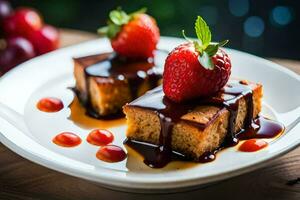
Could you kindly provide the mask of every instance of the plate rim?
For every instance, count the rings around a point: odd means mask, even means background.
[[[141,189],[145,190],[152,189],[156,189],[160,190],[167,189],[172,189],[188,187],[207,184],[214,182],[219,181],[237,176],[263,167],[286,153],[295,149],[300,146],[300,140],[296,141],[288,147],[279,151],[276,155],[270,156],[266,159],[241,168],[228,170],[228,171],[201,178],[196,177],[187,179],[175,180],[172,181],[166,180],[158,182],[156,181],[146,182],[142,180],[137,179],[133,180],[129,179],[123,179],[119,178],[115,179],[115,177],[107,176],[106,177],[102,176],[97,177],[90,173],[82,172],[78,173],[75,169],[68,166],[60,165],[60,163],[52,162],[42,157],[24,150],[13,142],[7,138],[0,132],[0,140],[4,145],[17,154],[26,159],[32,162],[52,170],[65,174],[102,184],[106,186],[118,187],[128,189]],[[162,184],[167,184],[165,183],[169,183],[162,188],[161,189]],[[20,131],[10,124],[8,124],[18,131]],[[53,165],[48,165],[50,163]],[[101,177],[101,179],[98,178]]]
[[[160,184],[157,184],[158,188],[154,186],[157,181],[149,181],[145,182],[145,180],[139,179],[132,180],[125,177],[118,177],[118,178],[106,176],[106,177],[97,176],[93,176],[92,173],[80,172],[76,171],[76,168],[72,168],[69,166],[64,166],[59,163],[52,162],[37,155],[30,152],[24,151],[24,149],[16,144],[12,141],[7,138],[4,134],[0,133],[0,140],[3,144],[16,153],[29,160],[33,162],[56,171],[57,171],[74,176],[93,181],[98,182],[105,185],[114,186],[125,188],[129,188],[154,189],[152,188],[160,189],[176,188],[187,187],[192,186],[198,184],[205,184],[225,179],[231,177],[239,175],[259,168],[269,163],[268,161],[273,160],[287,152],[292,150],[296,148],[300,145],[300,139],[290,144],[287,148],[278,150],[277,152],[272,154],[268,158],[252,164],[241,168],[228,170],[221,173],[203,177],[197,177],[185,179],[185,178],[178,180],[173,180],[172,184],[170,184],[168,180],[160,181]],[[300,76],[294,72],[277,64],[265,59],[251,54],[236,50],[231,49],[229,50],[252,57],[266,65],[267,65],[291,76],[299,81],[300,81]],[[106,40],[101,38],[63,48],[45,55],[37,57],[34,60],[44,57],[51,54],[55,54],[59,51],[66,51],[71,48],[74,48],[81,45],[86,43],[90,43],[101,40]],[[4,75],[4,76],[0,78],[0,84],[5,79],[10,77],[24,66],[33,61],[31,60],[20,65]],[[172,37],[161,37],[162,40],[178,40],[178,38]],[[167,182],[169,183],[162,188],[161,188],[162,184]],[[10,124],[8,125],[15,129],[17,128]],[[46,165],[50,162],[53,165]],[[46,148],[39,144],[37,144],[44,148]],[[29,138],[31,141],[37,143],[34,141]],[[2,120],[6,121],[5,119],[1,118]]]

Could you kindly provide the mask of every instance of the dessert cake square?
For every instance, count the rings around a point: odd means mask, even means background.
[[[127,132],[128,142],[132,144],[134,141],[151,143],[159,146],[160,148],[178,152],[198,162],[206,152],[210,152],[220,147],[227,137],[233,138],[258,115],[261,110],[262,92],[262,85],[238,80],[230,80],[224,88],[217,94],[211,97],[204,99],[196,99],[191,102],[179,103],[175,103],[168,99],[164,94],[161,86],[148,92],[144,95],[132,102],[124,106],[123,110],[126,115],[128,127]]]
[[[76,84],[75,88],[77,95],[82,103],[87,109],[88,113],[94,117],[99,118],[116,114],[120,114],[122,110],[122,106],[140,96],[149,90],[159,85],[162,74],[162,69],[163,64],[158,61],[163,60],[167,53],[160,51],[155,55],[160,59],[154,60],[155,59],[137,60],[129,60],[125,58],[119,57],[114,53],[106,53],[83,57],[74,58],[74,76],[76,80]]]

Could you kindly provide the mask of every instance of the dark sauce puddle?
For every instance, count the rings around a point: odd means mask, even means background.
[[[177,104],[165,97],[161,86],[147,93],[142,97],[129,104],[132,106],[140,107],[152,110],[156,113],[160,120],[161,130],[159,141],[159,145],[155,145],[127,139],[124,143],[138,152],[144,157],[144,163],[153,168],[159,168],[163,167],[173,160],[190,160],[189,157],[180,153],[172,151],[171,146],[173,126],[180,121],[184,121],[192,124],[203,130],[218,117],[220,110],[209,123],[203,124],[184,120],[180,118],[186,114],[197,106],[202,105],[209,105],[218,106],[221,108],[226,108],[230,114],[227,135],[221,146],[213,151],[204,153],[197,161],[203,163],[213,161],[216,157],[216,153],[225,148],[236,145],[241,140],[256,138],[273,138],[283,132],[284,128],[280,123],[270,120],[261,116],[253,119],[253,100],[252,89],[243,81],[231,80],[220,93],[212,97],[204,99],[199,99],[184,103]],[[237,116],[239,100],[243,98],[245,99],[247,106],[247,115],[245,118],[243,129],[239,132],[235,133],[234,127]]]

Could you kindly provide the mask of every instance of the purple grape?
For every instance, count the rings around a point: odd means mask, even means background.
[[[35,56],[35,52],[32,44],[26,39],[22,37],[15,37],[7,40],[7,48],[6,48],[0,52],[0,71],[5,72],[6,72],[17,65]]]
[[[7,45],[8,47],[12,47],[16,49],[18,54],[21,57],[19,58],[23,57],[27,59],[29,59],[35,56],[35,53],[34,48],[30,41],[23,37],[17,36],[19,37],[13,37],[8,39],[7,41]]]
[[[12,13],[12,11],[13,11],[11,6],[9,2],[5,0],[0,0],[0,19],[1,21]]]
[[[13,48],[9,48],[9,47],[5,49],[0,52],[0,71],[4,73],[15,66],[17,63],[15,59],[16,52]]]

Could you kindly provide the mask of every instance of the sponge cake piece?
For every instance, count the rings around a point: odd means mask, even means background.
[[[112,115],[121,113],[122,109],[122,106],[140,96],[149,90],[157,86],[161,77],[162,71],[161,73],[162,64],[157,61],[152,59],[144,60],[128,60],[119,57],[114,53],[104,53],[95,55],[77,58],[74,58],[74,76],[76,80],[76,84],[75,88],[78,96],[82,103],[87,109],[89,114],[97,118],[101,118]],[[159,55],[168,55],[165,53],[160,51]]]
[[[175,103],[165,97],[161,87],[152,90],[136,100],[124,106],[123,110],[126,115],[128,127],[127,133],[128,142],[133,141],[144,142],[154,144],[181,153],[198,162],[206,152],[210,152],[220,147],[227,137],[234,138],[237,133],[249,123],[249,119],[256,118],[261,110],[262,86],[259,84],[235,80],[231,80],[220,93],[208,99],[201,99],[186,103],[178,104]],[[169,128],[169,133],[165,130]],[[234,109],[233,103],[236,107]]]

